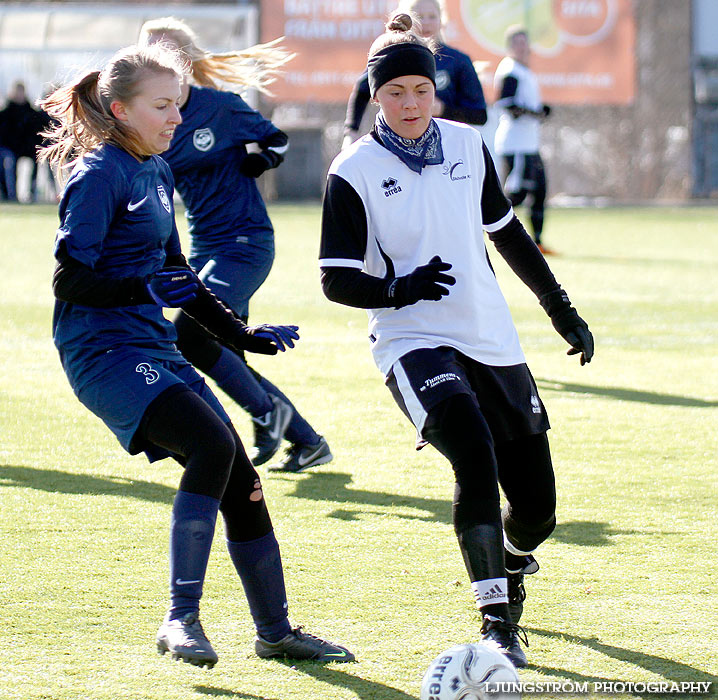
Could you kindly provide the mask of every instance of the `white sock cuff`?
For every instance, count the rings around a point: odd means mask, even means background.
[[[476,602],[477,607],[481,607],[493,604],[508,603],[507,586],[507,579],[504,577],[481,580],[472,582],[471,586]]]
[[[527,556],[533,553],[536,550],[523,551],[514,546],[508,539],[504,531],[503,537],[504,545],[505,550],[510,553],[516,556]]]

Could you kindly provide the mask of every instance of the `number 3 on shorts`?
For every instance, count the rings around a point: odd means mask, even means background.
[[[143,362],[138,364],[135,371],[144,375],[146,383],[150,385],[157,381],[159,378],[159,373],[150,366],[149,363]]]

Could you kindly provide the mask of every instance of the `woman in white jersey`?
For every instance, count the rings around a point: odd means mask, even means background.
[[[493,84],[499,97],[495,104],[502,109],[495,137],[495,152],[502,158],[505,177],[504,188],[513,206],[517,206],[525,200],[529,202],[531,226],[535,243],[545,256],[554,252],[542,244],[547,188],[545,167],[539,151],[541,122],[550,115],[550,107],[542,102],[539,85],[535,75],[528,66],[531,51],[527,30],[517,25],[506,29],[506,42],[509,54],[498,64]]]
[[[330,167],[323,208],[320,262],[324,294],[335,302],[368,310],[370,339],[374,358],[400,408],[414,424],[422,441],[429,442],[450,460],[455,473],[454,526],[483,621],[481,637],[494,639],[517,666],[527,665],[517,624],[524,596],[523,575],[539,568],[531,554],[555,527],[555,485],[547,437],[549,422],[523,355],[509,311],[488,259],[483,237],[484,230],[518,276],[535,292],[557,330],[585,364],[593,356],[593,339],[585,322],[578,315],[506,199],[489,153],[475,128],[431,117],[436,68],[431,48],[411,30],[411,16],[395,13],[369,51],[368,69],[372,97],[381,106],[372,132],[342,152]],[[508,503],[500,510],[499,484]]]

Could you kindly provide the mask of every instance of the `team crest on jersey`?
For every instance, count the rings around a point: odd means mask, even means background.
[[[444,175],[448,175],[451,181],[465,180],[471,178],[471,174],[466,172],[466,167],[463,160],[460,159],[453,163],[449,161],[444,164],[442,173]]]
[[[193,144],[197,150],[205,152],[211,149],[215,144],[215,137],[211,129],[208,128],[196,129],[193,135]]]
[[[450,83],[450,76],[447,70],[437,70],[435,76],[436,86],[436,90],[439,91],[447,88]]]
[[[164,208],[168,213],[171,213],[171,204],[168,196],[163,186],[161,185],[157,185],[157,190],[160,201]]]
[[[381,186],[384,189],[384,193],[386,197],[396,194],[402,191],[396,179],[392,177],[390,177],[382,181]]]

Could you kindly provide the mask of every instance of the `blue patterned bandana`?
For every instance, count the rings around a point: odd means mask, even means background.
[[[412,170],[420,174],[424,166],[429,165],[441,164],[444,160],[440,130],[432,118],[425,133],[417,139],[409,139],[401,137],[388,126],[381,111],[376,115],[375,126],[375,131],[382,145],[398,157]]]

